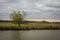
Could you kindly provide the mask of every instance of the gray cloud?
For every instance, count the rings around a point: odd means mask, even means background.
[[[60,17],[60,0],[0,0],[0,14],[2,14],[2,16],[0,15],[0,19],[1,19],[1,17],[2,17],[2,19],[8,19],[10,17],[8,16],[13,10],[20,10],[20,11],[24,10],[26,13],[30,15],[27,15],[28,17],[27,18],[41,18],[41,19],[50,19],[51,18],[51,19],[60,19],[59,17]],[[6,17],[3,17],[3,15]],[[3,14],[2,13],[3,13]],[[7,15],[7,16],[6,16]]]
[[[5,0],[9,3],[17,3],[21,0]]]

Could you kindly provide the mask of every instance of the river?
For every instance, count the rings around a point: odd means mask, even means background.
[[[0,40],[60,40],[60,30],[28,30],[22,31],[24,30],[18,31],[6,30],[8,31],[0,31]]]

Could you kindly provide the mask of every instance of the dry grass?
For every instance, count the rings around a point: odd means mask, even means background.
[[[21,24],[21,28],[60,28],[60,24],[58,23],[48,23],[43,22],[39,23],[29,23]],[[0,22],[0,27],[4,27],[4,28],[6,27],[11,28],[15,28],[13,27],[19,28],[17,24],[13,24],[12,22]]]

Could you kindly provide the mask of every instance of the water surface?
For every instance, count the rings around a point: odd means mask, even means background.
[[[0,31],[0,40],[60,40],[60,30],[30,30],[26,31],[28,30],[22,31],[13,31],[9,30],[11,31]]]

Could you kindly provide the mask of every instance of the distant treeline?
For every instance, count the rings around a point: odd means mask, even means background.
[[[54,22],[42,21],[28,21],[24,20],[23,23],[60,23],[60,22]],[[0,20],[0,22],[13,22],[10,20]]]
[[[54,22],[42,21],[28,21],[24,20],[23,23],[59,23],[60,25],[60,22]],[[10,20],[0,20],[0,22],[13,22]]]

